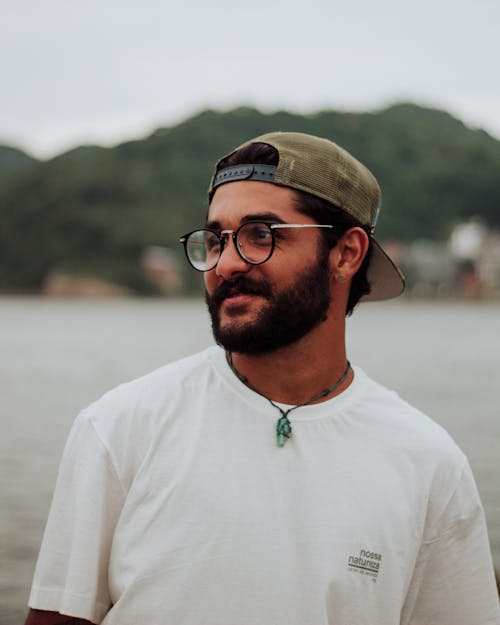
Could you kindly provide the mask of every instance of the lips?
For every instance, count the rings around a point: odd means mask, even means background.
[[[250,290],[246,289],[242,290],[235,288],[233,288],[228,290],[226,294],[224,295],[224,299],[227,299],[235,297],[243,296],[247,296],[260,295],[261,293],[254,290]]]
[[[246,293],[238,291],[232,291],[221,301],[230,304],[242,304],[246,301],[257,296],[256,294],[252,293]]]

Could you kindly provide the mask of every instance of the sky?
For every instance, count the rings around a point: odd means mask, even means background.
[[[112,145],[128,139],[144,137],[158,127],[171,126],[204,109],[226,110],[248,104],[267,112],[282,109],[306,113],[324,110],[373,111],[403,100],[446,110],[472,128],[482,128],[500,140],[500,0],[317,0],[90,0],[0,0],[0,144],[17,146],[40,158],[47,158],[81,144]]]

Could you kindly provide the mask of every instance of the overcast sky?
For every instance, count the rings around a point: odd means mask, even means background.
[[[206,107],[226,110],[240,104],[255,105],[268,112],[280,108],[310,113],[321,109],[372,110],[400,101],[410,101],[447,110],[472,127],[481,127],[500,139],[500,0],[258,0],[43,0],[0,0],[0,142],[21,147],[43,158],[82,143],[113,144],[125,139],[143,136],[157,127],[173,124]]]

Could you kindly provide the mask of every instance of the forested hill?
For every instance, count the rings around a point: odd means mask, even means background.
[[[113,148],[81,147],[44,162],[31,161],[29,167],[19,167],[2,176],[3,161],[0,148],[0,290],[37,289],[49,271],[56,269],[101,276],[140,291],[149,289],[137,261],[146,246],[154,244],[172,247],[181,254],[178,236],[203,222],[206,209],[206,189],[215,159],[250,137],[272,130],[302,131],[330,138],[349,150],[372,169],[379,180],[383,193],[383,205],[377,229],[378,239],[394,238],[407,241],[419,238],[445,239],[453,223],[477,215],[492,227],[500,227],[500,143],[483,131],[469,129],[446,112],[402,104],[373,113],[320,112],[313,115],[301,115],[284,112],[265,114],[250,108],[240,108],[227,112],[205,111],[174,127],[160,129],[145,139],[125,143]]]
[[[20,171],[32,164],[36,163],[36,160],[21,150],[17,148],[5,145],[0,145],[0,177]]]

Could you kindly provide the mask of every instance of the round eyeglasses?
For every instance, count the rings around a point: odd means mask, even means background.
[[[202,272],[210,271],[215,268],[222,254],[227,237],[231,235],[235,248],[242,259],[248,263],[255,265],[264,263],[272,256],[275,245],[275,231],[290,228],[327,228],[332,229],[333,225],[313,224],[289,224],[258,222],[246,222],[234,230],[223,230],[219,233],[213,230],[206,228],[195,230],[181,237],[179,241],[183,244],[187,259],[193,268]]]

